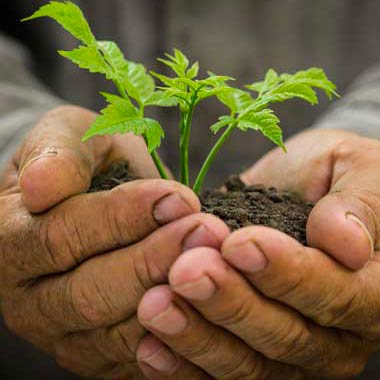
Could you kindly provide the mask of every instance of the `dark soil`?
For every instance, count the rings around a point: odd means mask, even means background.
[[[90,187],[89,192],[94,192],[110,190],[126,182],[129,182],[138,179],[137,177],[130,175],[128,168],[128,162],[123,162],[121,163],[117,163],[112,165],[108,170],[97,175],[93,179]]]
[[[202,195],[201,200],[203,207],[203,211],[213,214],[224,220],[227,225],[233,230],[253,225],[262,225],[275,228],[293,237],[305,245],[306,243],[306,223],[309,215],[313,207],[313,204],[304,202],[300,197],[293,193],[287,192],[280,192],[273,188],[267,188],[262,185],[247,186],[236,176],[228,179],[225,185],[226,191],[217,190],[207,191]]]
[[[273,188],[267,188],[261,185],[247,186],[236,176],[229,178],[225,185],[226,191],[217,190],[207,191],[201,196],[202,208],[203,211],[217,216],[223,220],[233,230],[252,225],[262,225],[275,228],[293,237],[303,244],[306,244],[306,223],[309,215],[313,207],[313,203],[306,203],[298,195],[288,192],[280,192]],[[128,163],[119,163],[113,165],[109,170],[94,177],[89,191],[93,192],[109,190],[123,183],[138,179],[128,173]]]

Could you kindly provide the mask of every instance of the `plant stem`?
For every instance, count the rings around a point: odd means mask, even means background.
[[[156,150],[155,150],[150,153],[150,154],[162,179],[169,179],[169,177],[163,164]],[[132,105],[132,104],[125,90],[121,84],[117,81],[113,81],[120,94],[128,103],[128,104]],[[141,117],[144,117],[144,106],[140,104],[140,108],[139,110]],[[147,139],[145,135],[143,135],[143,137],[147,145]]]
[[[189,149],[191,128],[193,116],[196,97],[193,97],[192,101],[189,107],[189,110],[186,115],[183,115],[183,121],[181,121],[181,125],[180,129],[182,133],[180,144],[180,152],[181,170],[181,174],[180,178],[183,185],[189,186],[190,182],[189,169]]]
[[[154,150],[151,154],[153,160],[159,172],[162,179],[169,179],[169,177],[163,164],[157,152],[155,151]]]
[[[197,194],[199,194],[203,185],[206,176],[208,171],[216,156],[220,149],[233,131],[236,125],[235,123],[229,125],[222,135],[217,141],[207,157],[198,175],[192,190]]]

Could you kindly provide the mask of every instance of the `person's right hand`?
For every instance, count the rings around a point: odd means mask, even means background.
[[[135,175],[146,178],[156,177],[157,173],[143,141],[135,136],[95,138],[85,145],[80,142],[80,137],[93,119],[94,113],[72,106],[65,106],[48,113],[31,132],[0,179],[0,294],[3,317],[11,330],[54,356],[61,365],[80,375],[106,379],[143,379],[136,364],[135,354],[139,341],[145,333],[135,315],[140,300],[146,291],[156,285],[166,283],[168,270],[183,250],[200,246],[219,248],[229,232],[227,227],[219,220],[209,215],[199,214],[200,206],[197,197],[187,188],[175,182],[156,179],[133,181],[106,192],[87,194],[92,175],[100,169],[119,159],[128,159]]]

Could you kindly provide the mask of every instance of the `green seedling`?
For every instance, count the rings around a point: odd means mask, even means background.
[[[193,116],[196,106],[205,99],[216,97],[229,111],[209,128],[215,134],[220,134],[202,166],[193,186],[193,190],[199,195],[207,174],[217,154],[232,132],[237,129],[246,132],[250,130],[259,131],[276,145],[286,151],[279,119],[269,106],[274,103],[279,103],[296,97],[314,105],[319,104],[316,89],[323,90],[330,100],[337,95],[336,87],[327,77],[321,68],[313,68],[293,74],[278,74],[273,68],[268,71],[263,81],[244,86],[244,90],[230,85],[235,79],[228,76],[221,76],[208,72],[207,78],[199,79],[199,62],[190,64],[189,59],[177,48],[172,55],[166,53],[166,59],[157,59],[173,71],[173,77],[154,72],[149,73],[143,65],[128,60],[114,41],[97,41],[80,8],[70,1],[63,2],[51,1],[23,21],[44,17],[52,18],[81,43],[76,49],[69,51],[59,51],[60,55],[70,60],[81,68],[103,75],[114,83],[119,94],[100,93],[108,104],[100,113],[83,137],[83,141],[98,135],[125,134],[131,132],[144,138],[148,149],[162,178],[167,179],[168,174],[157,152],[165,135],[164,131],[159,122],[144,115],[147,107],[178,107],[180,117],[179,127],[180,137],[180,181],[190,187],[189,158],[189,150]],[[154,78],[159,79],[161,86],[156,85]]]

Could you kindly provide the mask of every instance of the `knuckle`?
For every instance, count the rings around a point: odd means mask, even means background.
[[[4,209],[2,209],[3,204],[1,202],[0,209],[2,212],[0,219],[0,256],[2,265],[0,267],[0,297],[4,296],[20,284],[30,278],[34,268],[38,265],[35,260],[31,260],[31,256],[37,248],[35,239],[33,239],[31,215],[24,213],[20,214],[13,210],[13,206],[5,205]]]
[[[110,232],[112,233],[112,237],[116,245],[129,244],[140,239],[139,226],[141,225],[141,221],[144,217],[142,208],[141,210],[136,209],[137,203],[144,205],[145,203],[133,202],[129,202],[131,195],[128,186],[119,186],[109,191],[109,201],[114,205],[106,209],[106,216],[107,223],[110,227]],[[136,192],[138,194],[140,190],[137,187]],[[134,199],[139,195],[133,194]],[[129,203],[129,208],[124,206]]]
[[[228,328],[232,328],[238,326],[244,326],[248,324],[251,319],[252,305],[248,300],[242,298],[237,305],[233,308],[229,308],[221,314],[214,317],[213,322],[221,326]]]
[[[133,321],[128,320],[128,321],[115,326],[109,330],[107,336],[107,340],[111,343],[113,356],[119,361],[126,364],[131,364],[136,363],[136,353],[139,342],[145,334],[145,330],[141,325],[137,325],[137,320]]]
[[[262,360],[257,356],[259,355],[254,355],[252,351],[247,351],[242,357],[234,361],[230,361],[229,366],[223,369],[223,380],[243,380],[266,379],[264,372],[264,368],[262,364]]]
[[[363,306],[362,308],[363,301],[361,296],[358,292],[350,290],[336,289],[330,292],[330,294],[323,299],[313,305],[313,309],[311,313],[315,322],[322,326],[331,327],[343,327],[352,328],[361,326],[353,326],[354,321],[363,321]]]
[[[266,356],[274,360],[283,362],[294,363],[300,362],[307,363],[315,359],[315,346],[313,343],[312,334],[308,328],[307,328],[294,322],[282,327],[280,331],[271,331],[266,338],[265,350],[263,350]]]
[[[118,327],[117,327],[113,329],[111,336],[111,341],[114,347],[120,356],[122,356],[124,360],[131,361],[133,361],[133,359],[135,355],[135,349],[133,349],[130,342],[128,337],[123,330]]]
[[[48,264],[53,270],[59,272],[68,270],[79,263],[79,257],[83,248],[82,235],[77,226],[75,221],[70,221],[67,213],[62,213],[58,214],[54,214],[38,223],[37,228],[37,238],[41,243],[44,254],[45,253]]]
[[[347,318],[353,308],[354,300],[354,296],[347,301],[343,303],[343,302],[339,300],[329,300],[328,302],[324,301],[324,302],[314,306],[314,311],[315,315],[314,319],[319,325],[324,326],[339,326],[345,318]]]
[[[104,292],[104,288],[98,285],[96,277],[82,276],[79,272],[77,277],[73,277],[69,283],[70,303],[74,313],[79,317],[79,319],[92,327],[102,327],[112,313],[113,308],[110,301]]]
[[[270,282],[267,286],[266,292],[272,297],[286,302],[291,299],[304,293],[303,290],[305,282],[309,277],[310,272],[313,268],[310,254],[308,254],[302,246],[299,246],[294,252],[291,265],[292,271],[286,274],[288,275]]]
[[[182,355],[189,359],[190,361],[195,360],[199,360],[199,358],[204,358],[209,356],[213,352],[217,352],[220,348],[222,338],[220,334],[217,329],[210,329],[210,330],[206,337],[204,335],[201,340],[197,342],[197,345],[189,345],[181,350]]]
[[[262,356],[255,354],[252,350],[235,362],[233,370],[230,368],[221,378],[221,380],[264,380],[281,379],[304,380],[304,375],[299,370],[279,363],[273,362]]]

